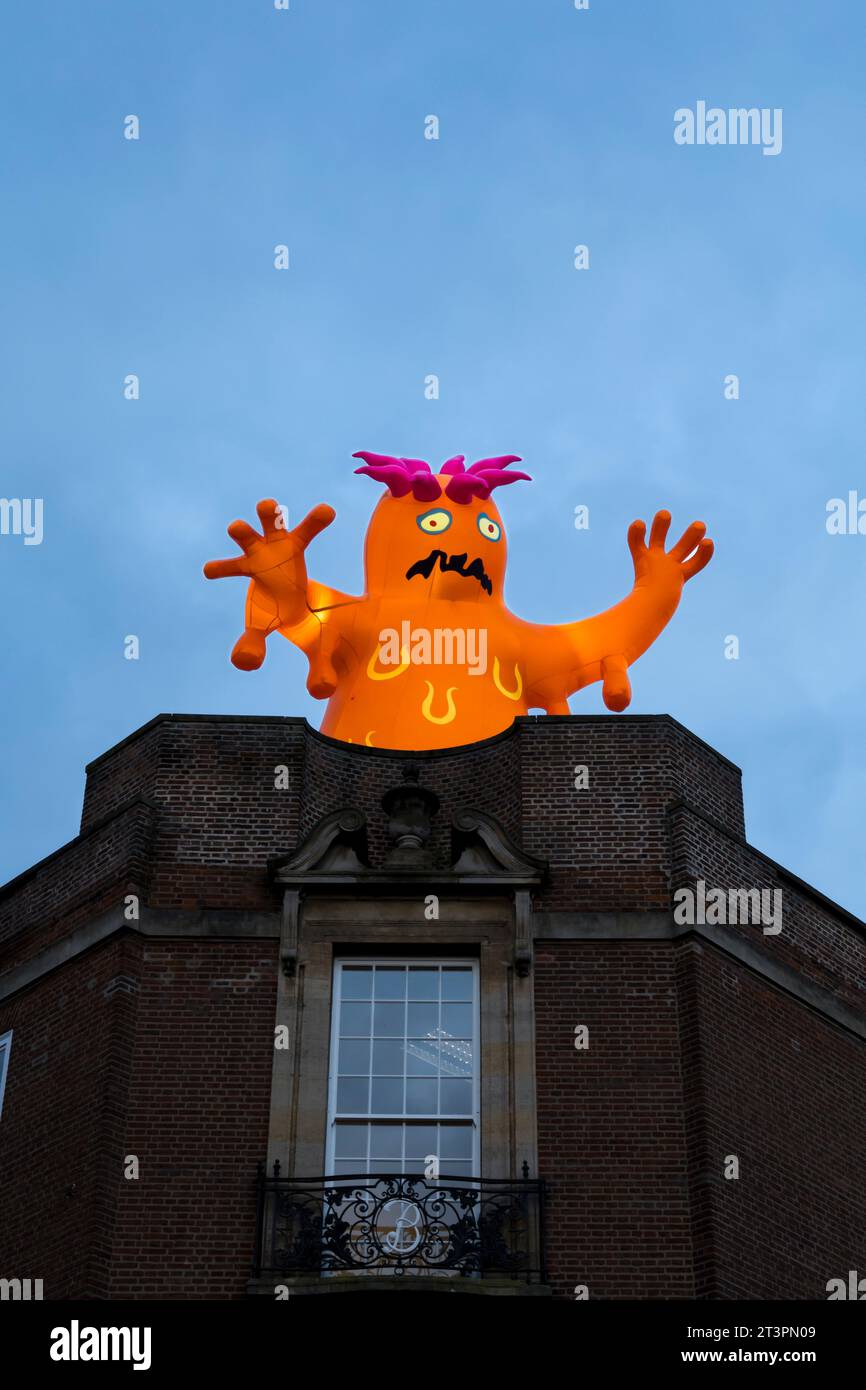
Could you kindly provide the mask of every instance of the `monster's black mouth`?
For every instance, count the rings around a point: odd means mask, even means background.
[[[455,572],[465,577],[475,578],[489,595],[492,594],[492,585],[479,557],[467,565],[467,554],[447,556],[442,550],[434,549],[427,558],[418,561],[407,570],[405,578],[410,579],[418,574],[429,579],[438,561],[441,572]]]

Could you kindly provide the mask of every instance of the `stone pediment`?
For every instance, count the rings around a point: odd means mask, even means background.
[[[436,863],[428,845],[439,803],[434,793],[418,785],[413,768],[409,768],[404,783],[387,791],[381,802],[387,820],[388,848],[378,864],[369,862],[366,813],[348,806],[321,818],[296,851],[272,860],[269,867],[273,882],[285,888],[309,889],[315,887],[391,890],[413,884],[428,887],[496,887],[508,890],[529,889],[541,883],[547,863],[526,853],[511,840],[496,818],[474,808],[462,808],[451,817],[451,852],[448,864]]]
[[[453,857],[452,872],[459,876],[485,875],[493,877],[540,881],[546,870],[546,862],[526,854],[508,837],[498,821],[483,812],[467,809],[454,816],[451,823],[451,833]]]
[[[270,862],[271,877],[280,882],[306,875],[339,875],[352,876],[363,872],[369,867],[367,856],[367,821],[362,812],[349,808],[344,808],[321,819],[294,853],[284,858]]]

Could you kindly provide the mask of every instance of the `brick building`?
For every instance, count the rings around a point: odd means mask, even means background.
[[[338,743],[311,730],[303,719],[160,716],[89,765],[80,835],[0,891],[0,1276],[43,1279],[45,1298],[242,1299],[284,1285],[298,1292],[449,1290],[591,1298],[826,1298],[827,1280],[866,1267],[866,1037],[864,925],[746,843],[739,769],[667,716],[521,717],[506,733],[470,747],[409,755]],[[781,931],[753,921],[680,921],[680,888],[782,891]]]

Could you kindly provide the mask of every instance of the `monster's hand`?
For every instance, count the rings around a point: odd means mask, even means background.
[[[664,546],[671,520],[670,512],[661,509],[654,518],[648,546],[644,543],[646,528],[645,523],[639,520],[632,523],[628,532],[628,543],[633,559],[635,574],[635,588],[650,588],[659,595],[672,598],[676,607],[684,584],[707,565],[715,549],[710,539],[704,539],[706,527],[703,522],[693,522],[669,552],[665,552]]]
[[[335,519],[335,510],[326,504],[319,504],[292,530],[286,530],[281,522],[282,514],[273,498],[258,502],[257,511],[263,530],[261,535],[243,520],[234,521],[228,528],[228,533],[244,553],[235,559],[210,561],[203,568],[208,579],[236,576],[252,579],[247,602],[247,625],[231,654],[233,663],[242,669],[254,669],[261,665],[265,654],[265,638],[270,631],[299,624],[309,616],[306,567],[304,553],[311,540]]]
[[[597,680],[603,681],[603,700],[609,709],[619,711],[626,709],[632,697],[628,669],[662,632],[678,606],[684,584],[707,565],[713,553],[713,542],[704,538],[705,525],[694,521],[667,554],[664,547],[671,519],[668,511],[659,511],[654,518],[648,545],[645,540],[646,528],[642,521],[635,521],[628,530],[628,542],[634,564],[635,580],[631,593],[608,610],[585,619],[557,626],[527,625],[522,629],[527,691],[538,706],[554,713],[568,713],[567,697]]]
[[[707,565],[713,553],[713,541],[704,538],[706,527],[702,522],[693,522],[668,553],[664,547],[671,520],[670,513],[663,509],[654,517],[648,546],[645,542],[646,527],[643,521],[633,521],[628,532],[628,542],[634,563],[635,581],[633,593],[621,608],[626,621],[612,624],[618,638],[602,659],[603,698],[607,707],[615,711],[624,711],[632,698],[627,666],[647,647],[670,618],[678,605],[684,584]]]

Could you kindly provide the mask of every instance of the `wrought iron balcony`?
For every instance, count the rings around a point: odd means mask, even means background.
[[[258,1230],[253,1276],[317,1276],[349,1272],[391,1276],[446,1274],[469,1277],[504,1276],[529,1283],[544,1283],[544,1180],[498,1180],[440,1177],[436,1180],[408,1174],[366,1174],[304,1179],[282,1179],[278,1162],[269,1175],[260,1164],[258,1175]]]

